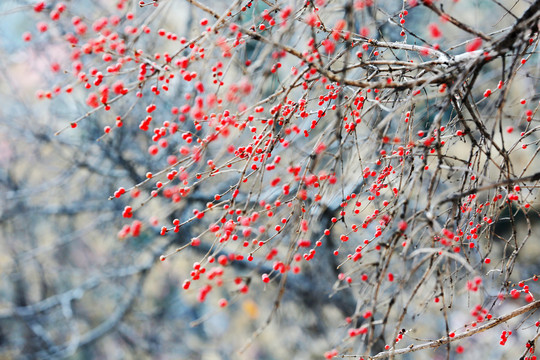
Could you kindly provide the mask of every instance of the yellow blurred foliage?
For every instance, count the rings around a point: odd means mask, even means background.
[[[255,319],[258,318],[259,314],[259,310],[258,306],[253,300],[249,299],[242,303],[242,308],[248,315],[251,319]]]

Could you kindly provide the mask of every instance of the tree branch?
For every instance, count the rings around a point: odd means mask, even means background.
[[[410,345],[409,347],[396,350],[385,351],[374,356],[360,355],[345,355],[342,357],[360,358],[360,357],[371,360],[374,360],[386,358],[397,355],[401,355],[429,348],[436,348],[448,343],[454,342],[488,330],[500,324],[525,313],[538,309],[540,306],[540,300],[538,300],[529,304],[519,308],[503,316],[501,316],[479,327],[457,334],[453,337],[445,337],[419,345]]]

